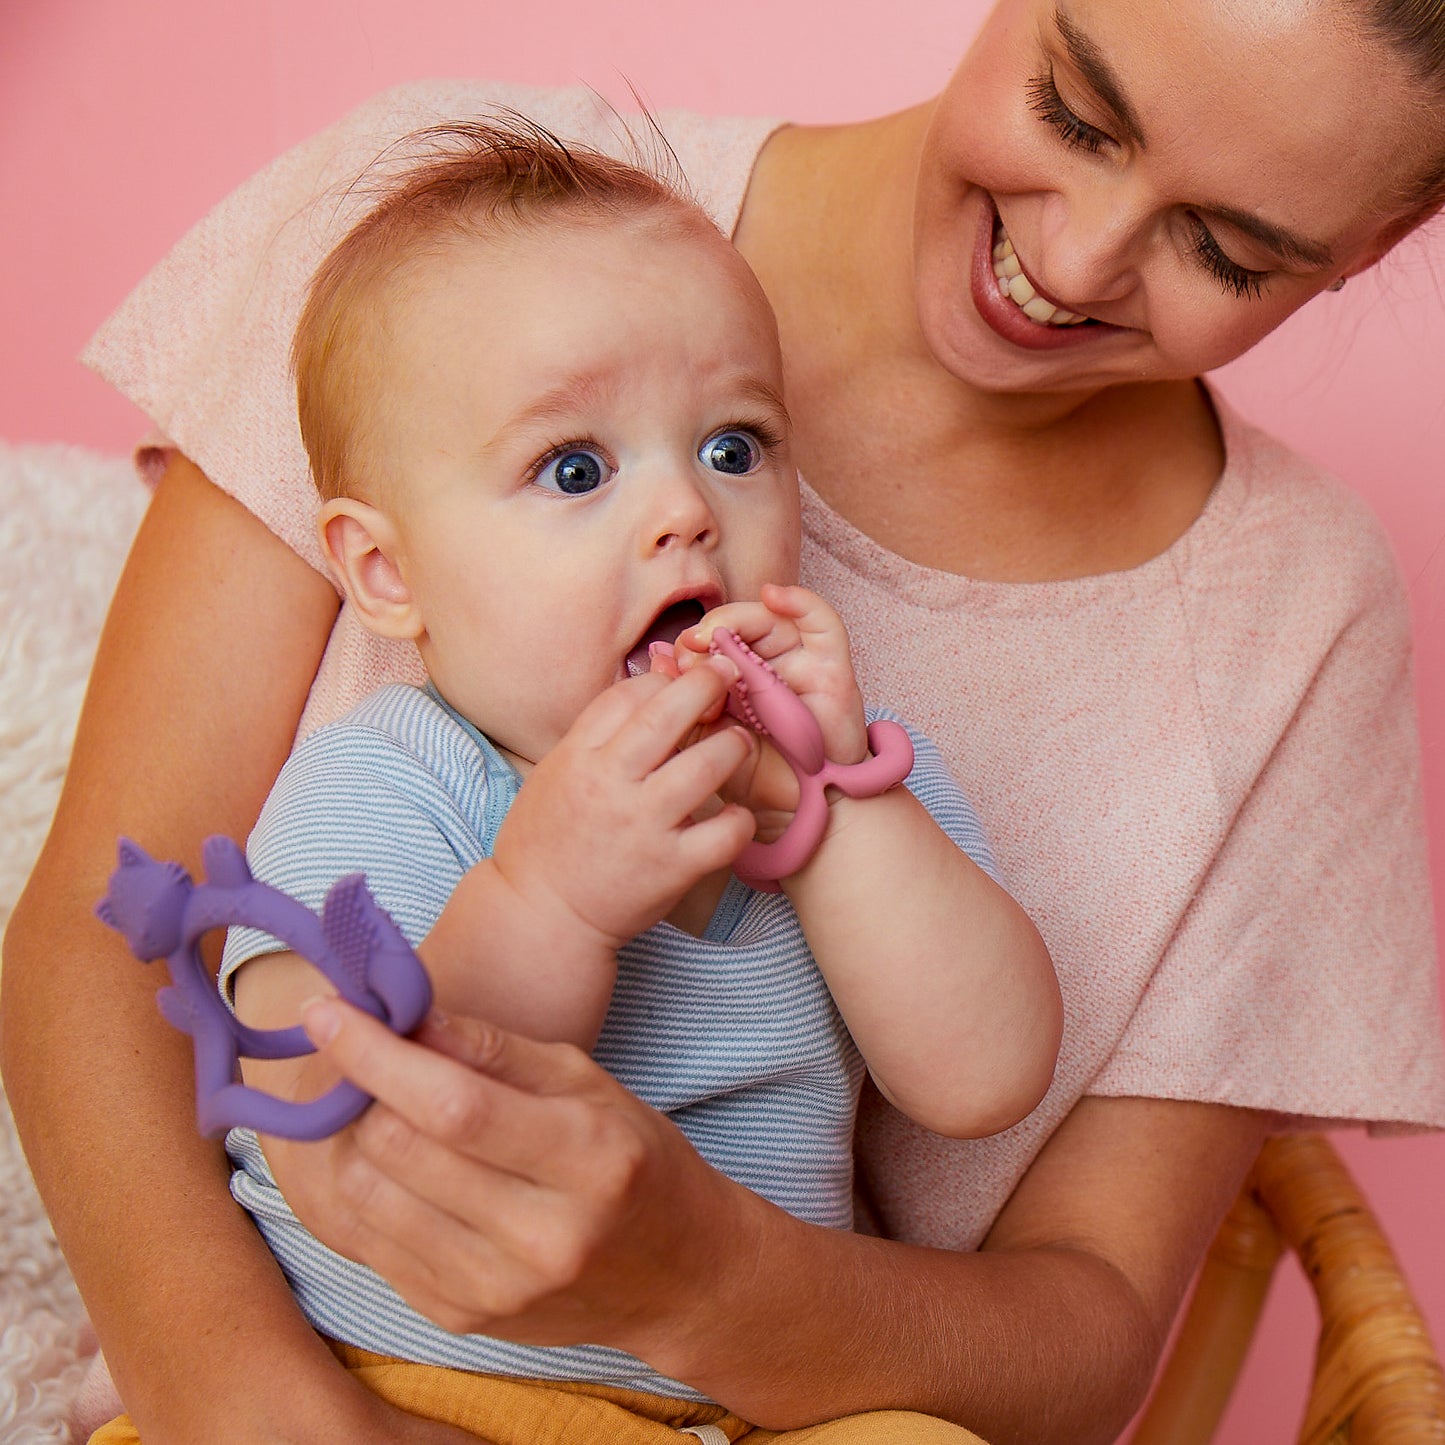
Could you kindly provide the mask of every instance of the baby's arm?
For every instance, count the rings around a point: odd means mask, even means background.
[[[894,1104],[924,1126],[952,1137],[975,1137],[997,1132],[1020,1120],[1040,1101],[1051,1080],[1062,1028],[1062,1004],[1050,958],[1036,930],[1019,905],[978,865],[911,791],[901,787],[867,800],[833,797],[825,839],[806,867],[782,881],[832,993],[878,1086]],[[761,604],[734,604],[718,609],[678,641],[681,670],[701,657],[714,626],[730,627],[773,666],[818,718],[830,759],[855,763],[867,750],[863,711],[842,622],[827,604],[804,588],[765,588]],[[942,815],[971,816],[971,811],[931,745],[922,746],[913,778],[926,774],[931,803]],[[765,748],[745,784],[750,807],[780,807],[776,754]]]
[[[1043,942],[1022,908],[945,832],[911,790],[898,788],[875,798],[834,800],[825,840],[807,866],[782,882],[838,1005],[880,1089],[896,1106],[930,1130],[955,1137],[979,1137],[1006,1129],[1032,1111],[1051,1083],[1062,1030],[1062,1004],[1052,964]]]
[[[590,704],[558,745],[531,770],[498,833],[493,853],[465,874],[421,948],[444,1009],[483,1018],[538,1039],[570,1041],[590,1050],[605,1017],[615,978],[616,949],[663,918],[687,891],[707,875],[727,866],[752,834],[748,810],[734,804],[695,819],[748,752],[750,742],[739,728],[722,729],[683,747],[702,719],[719,708],[736,669],[721,659],[685,678],[641,677],[620,682]]]
[[[305,900],[334,876],[362,865],[381,904],[403,909],[396,921],[414,938],[434,919],[418,946],[442,1011],[478,1017],[531,1037],[592,1047],[609,1005],[618,946],[662,918],[693,884],[728,864],[752,833],[752,818],[742,806],[724,807],[698,822],[692,819],[747,754],[750,743],[740,729],[724,729],[681,748],[704,716],[717,710],[735,670],[721,660],[683,679],[644,677],[621,682],[590,704],[557,747],[532,770],[498,830],[492,853],[459,874],[456,856],[430,815],[436,803],[367,806],[369,792],[385,795],[384,775],[394,781],[409,759],[391,753],[342,780],[327,756],[301,756],[288,766],[259,827],[260,875],[286,889],[291,861],[324,845],[298,846],[296,818],[336,817],[335,862],[306,874]],[[330,989],[318,971],[294,954],[268,953],[247,960],[233,973],[237,1014],[255,1027],[289,1027],[306,998]],[[308,1098],[335,1081],[314,1057],[246,1062],[246,1080],[285,1099]],[[407,792],[431,799],[428,775]],[[248,942],[238,937],[232,949],[243,955]]]

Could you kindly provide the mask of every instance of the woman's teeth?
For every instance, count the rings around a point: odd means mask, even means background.
[[[1001,295],[1013,301],[1025,315],[1035,322],[1043,325],[1068,326],[1081,324],[1087,320],[1085,316],[1057,307],[1036,293],[1035,289],[1023,272],[1014,251],[1012,243],[1000,230],[1000,238],[993,247],[993,268]]]

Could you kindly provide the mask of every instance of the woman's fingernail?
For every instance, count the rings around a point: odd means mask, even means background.
[[[317,1047],[325,1047],[336,1037],[340,1030],[342,1022],[340,1012],[332,999],[319,996],[303,1002],[300,1012],[302,1024],[308,1036]]]

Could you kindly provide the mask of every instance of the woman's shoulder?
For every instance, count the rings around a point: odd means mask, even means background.
[[[1189,654],[1193,688],[1217,774],[1227,798],[1237,800],[1276,753],[1286,731],[1343,734],[1366,716],[1375,721],[1382,769],[1385,736],[1395,739],[1393,766],[1406,773],[1413,767],[1410,676],[1412,640],[1408,598],[1385,530],[1360,495],[1326,469],[1234,414],[1223,413],[1228,460],[1219,495],[1183,550],[1177,567],[1181,622]],[[1298,752],[1289,767],[1310,769]]]
[[[1220,499],[1188,546],[1182,576],[1200,592],[1226,603],[1231,586],[1241,588],[1238,605],[1266,615],[1271,607],[1327,609],[1342,621],[1362,609],[1400,604],[1404,594],[1396,557],[1384,526],[1361,494],[1321,463],[1292,448],[1228,406],[1219,405],[1227,458]]]

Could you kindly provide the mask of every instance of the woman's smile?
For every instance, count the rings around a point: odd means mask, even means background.
[[[972,299],[980,316],[993,331],[1007,341],[1023,348],[1045,350],[1089,344],[1122,330],[1069,310],[1042,292],[1025,271],[990,199],[982,208],[972,254],[970,278]]]
[[[1090,318],[1066,308],[1039,289],[1023,268],[1001,219],[996,220],[994,229],[993,268],[1001,295],[1009,297],[1032,321],[1045,326],[1073,326],[1085,323]]]

